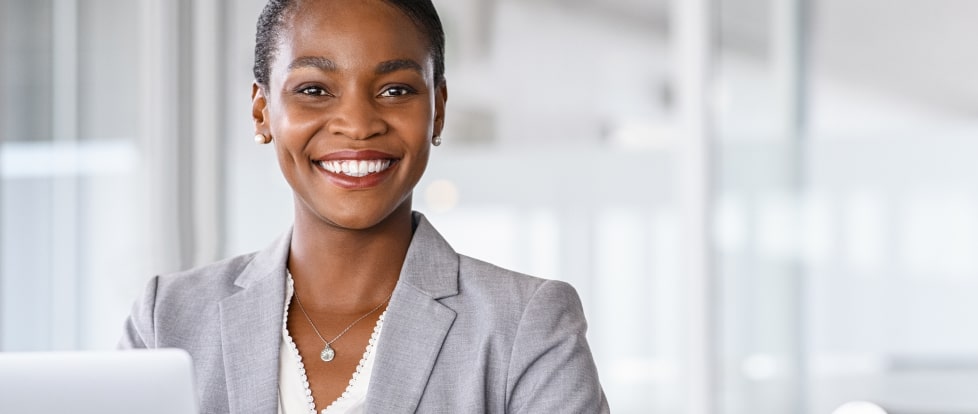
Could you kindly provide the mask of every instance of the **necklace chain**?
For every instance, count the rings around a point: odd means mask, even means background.
[[[297,293],[298,292],[293,291],[297,305],[319,338],[324,342],[325,346],[324,351],[329,350],[329,358],[323,357],[323,361],[327,362],[332,359],[333,350],[331,348],[331,344],[338,340],[341,337],[360,321],[377,311],[377,310],[391,299],[393,292],[383,301],[375,307],[365,314],[356,319],[331,340],[327,341],[322,335],[302,305]]]

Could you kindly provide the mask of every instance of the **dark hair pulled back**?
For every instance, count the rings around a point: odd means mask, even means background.
[[[254,76],[257,83],[264,87],[268,86],[271,64],[275,56],[283,30],[286,26],[289,13],[296,7],[299,0],[269,0],[258,19],[257,25],[255,51]],[[441,84],[444,80],[444,59],[445,39],[442,24],[433,4],[430,0],[383,0],[398,9],[413,21],[428,42],[434,65],[434,78],[436,85]]]

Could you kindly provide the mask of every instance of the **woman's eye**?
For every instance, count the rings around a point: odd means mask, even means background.
[[[323,88],[315,86],[311,86],[309,87],[305,87],[299,90],[299,93],[309,96],[325,96],[329,93]]]
[[[406,87],[398,86],[394,86],[396,87],[391,87],[383,91],[381,94],[382,97],[397,97],[407,95],[413,92],[412,90]]]

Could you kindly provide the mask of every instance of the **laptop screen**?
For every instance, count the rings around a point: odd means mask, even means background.
[[[146,414],[198,414],[197,401],[193,385],[192,362],[186,351],[172,349],[103,352],[56,352],[0,353],[0,412],[7,414],[58,412],[85,414],[141,413]]]

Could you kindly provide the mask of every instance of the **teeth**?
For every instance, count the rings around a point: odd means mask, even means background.
[[[322,168],[330,172],[355,177],[361,177],[386,170],[391,164],[390,160],[340,160],[336,161],[320,161],[319,164]]]

